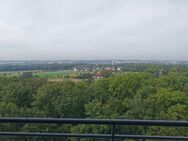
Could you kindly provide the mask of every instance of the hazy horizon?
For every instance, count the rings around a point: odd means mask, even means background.
[[[52,0],[41,0],[37,1],[25,0],[5,0],[0,2],[0,61],[9,60],[104,60],[116,59],[127,60],[188,60],[188,8],[188,1],[184,0],[118,0],[120,1],[112,0]]]
[[[31,60],[27,59],[22,59],[18,60],[20,59],[16,60],[17,59],[11,60],[12,59],[6,60],[2,59],[1,61],[0,59],[0,62],[10,62],[8,61],[12,62],[27,61],[25,62],[34,61],[184,61],[188,62],[188,60],[180,59],[29,59]]]

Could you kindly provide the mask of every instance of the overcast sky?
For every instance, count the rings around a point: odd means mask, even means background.
[[[29,60],[38,59],[42,60],[47,59],[164,59],[162,60],[169,59],[188,60],[188,0],[0,0],[0,60]]]

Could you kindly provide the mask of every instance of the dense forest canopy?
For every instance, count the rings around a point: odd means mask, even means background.
[[[156,75],[161,66],[157,65],[148,65],[143,67],[138,67],[141,69],[126,73],[114,73],[106,78],[99,79],[94,81],[86,81],[86,80],[75,82],[68,79],[64,81],[49,81],[45,78],[35,78],[31,77],[27,78],[23,77],[0,77],[0,117],[43,117],[66,118],[81,118],[120,119],[147,119],[178,120],[188,120],[188,75],[186,66],[168,66],[162,67],[163,73]],[[46,126],[38,125],[7,125],[2,124],[0,127],[0,131],[7,131],[11,130],[16,131],[51,131],[66,132],[95,133],[106,133],[110,132],[110,128],[106,126],[94,126],[76,125],[72,126],[64,125],[50,125]],[[139,127],[118,127],[118,133],[136,133],[140,134],[145,132],[149,135],[187,135],[188,131],[183,128],[174,128],[168,129],[160,127],[151,127],[146,129]],[[129,66],[136,68],[139,66],[133,65]]]

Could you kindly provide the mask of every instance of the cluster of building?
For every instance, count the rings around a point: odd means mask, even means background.
[[[121,68],[120,67],[114,68],[116,67],[105,67],[104,70],[115,71],[121,71]]]
[[[82,72],[95,71],[105,70],[112,71],[121,71],[121,68],[119,67],[115,67],[117,68],[113,67],[107,67],[101,68],[103,67],[99,68],[100,67],[93,68],[85,67],[77,66],[79,67],[74,67],[73,70],[75,72]]]
[[[104,78],[107,77],[106,74],[107,72],[107,74],[116,72],[120,72],[121,70],[121,68],[119,67],[97,67],[99,66],[93,67],[93,65],[90,69],[90,67],[80,66],[76,66],[78,67],[74,67],[73,70],[74,72],[83,73],[87,73],[85,74],[90,73],[91,75],[90,74],[91,78],[96,79]]]

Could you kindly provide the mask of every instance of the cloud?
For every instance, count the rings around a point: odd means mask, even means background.
[[[120,59],[184,59],[188,60],[187,54],[188,52],[188,19],[185,17],[188,17],[188,1],[184,0],[145,0],[141,1],[137,0],[102,0],[52,0],[42,0],[38,1],[24,0],[8,0],[4,1],[0,1],[0,60],[25,59],[107,59],[111,58]]]

